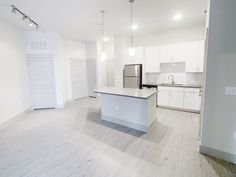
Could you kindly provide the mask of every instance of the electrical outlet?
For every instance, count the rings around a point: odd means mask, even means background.
[[[233,136],[234,141],[236,141],[236,131],[235,133],[234,131]]]
[[[236,87],[226,87],[225,90],[225,94],[228,95],[236,95]]]

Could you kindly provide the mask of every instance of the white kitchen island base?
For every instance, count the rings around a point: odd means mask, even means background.
[[[131,89],[122,89],[122,92],[120,92],[120,89],[114,88],[108,88],[104,89],[96,90],[96,93],[100,93],[101,105],[101,119],[131,128],[144,132],[148,132],[149,128],[156,119],[156,91],[147,90]],[[132,91],[135,93],[133,95]]]

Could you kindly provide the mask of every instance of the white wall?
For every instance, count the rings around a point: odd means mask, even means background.
[[[236,163],[236,139],[233,138],[233,133],[236,132],[236,97],[225,95],[225,87],[229,86],[236,87],[236,34],[235,36],[236,26],[235,20],[236,14],[236,0],[211,0],[210,11],[208,44],[207,57],[206,79],[205,84],[204,104],[201,147],[200,152],[218,157]]]
[[[4,122],[9,120],[18,114],[30,108],[30,101],[29,88],[27,68],[27,64],[24,51],[24,43],[23,32],[19,29],[3,21],[0,21],[0,81],[0,116],[0,124]]]

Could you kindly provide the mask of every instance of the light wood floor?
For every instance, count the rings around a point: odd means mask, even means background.
[[[198,121],[199,118],[197,114],[186,113],[161,109],[157,111],[158,120],[151,131],[147,134],[106,122],[100,121],[99,104],[98,99],[87,98],[69,104],[65,109],[57,110],[48,110],[34,111],[21,118],[4,128],[0,129],[0,177],[221,177],[236,176],[236,167],[229,163],[204,156],[198,153],[198,143],[196,140]]]

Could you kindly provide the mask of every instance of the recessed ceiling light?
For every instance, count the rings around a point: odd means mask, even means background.
[[[175,21],[178,21],[182,19],[182,14],[178,13],[179,14],[175,14],[173,18],[174,18]]]
[[[131,27],[132,30],[136,30],[140,27],[136,24],[133,24]]]

